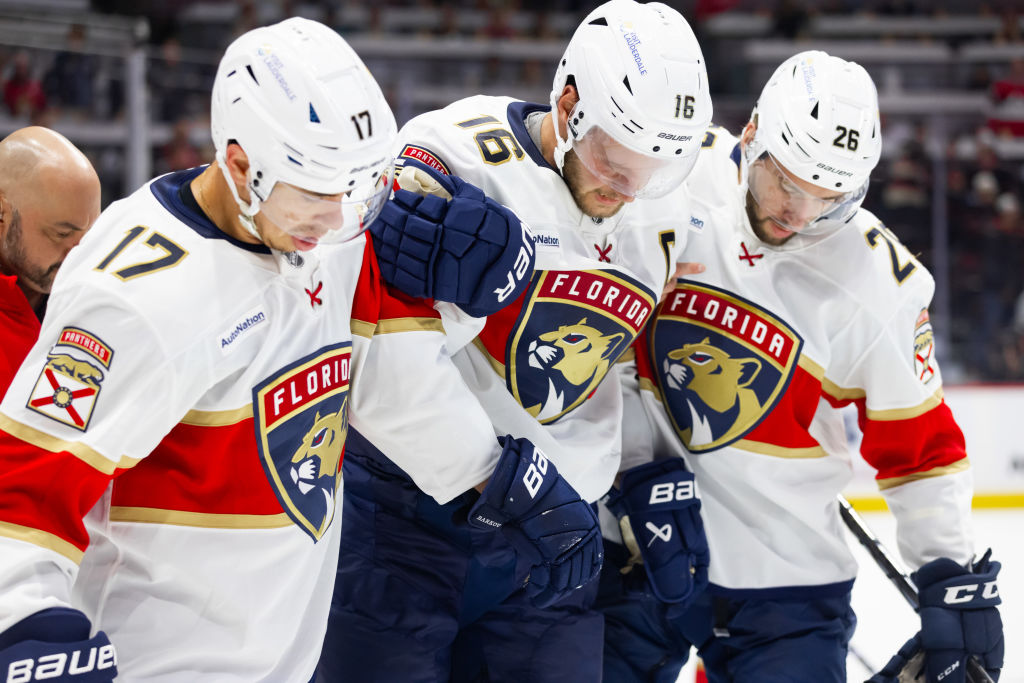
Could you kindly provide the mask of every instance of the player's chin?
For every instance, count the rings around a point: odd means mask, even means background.
[[[754,226],[754,232],[761,241],[771,246],[781,246],[793,238],[797,233],[788,229],[769,218],[765,218],[758,221]]]
[[[581,208],[585,214],[594,218],[610,218],[619,212],[624,205],[625,202],[615,197],[609,197],[596,191],[587,194],[586,200]]]

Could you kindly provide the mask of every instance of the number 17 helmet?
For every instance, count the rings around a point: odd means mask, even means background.
[[[211,129],[217,160],[240,207],[244,226],[259,238],[251,218],[260,212],[287,232],[311,230],[318,224],[328,234],[316,236],[318,241],[335,241],[353,238],[365,229],[382,207],[390,189],[393,144],[397,134],[395,119],[375,79],[348,43],[330,27],[308,19],[292,18],[274,25],[254,29],[237,38],[227,49],[219,65],[212,92]],[[226,168],[226,152],[229,142],[237,142],[246,153],[250,166],[246,185],[251,199],[247,203],[240,198]]]
[[[712,113],[705,61],[692,29],[677,11],[660,2],[642,4],[629,0],[609,0],[591,12],[576,29],[556,70],[551,97],[553,113],[566,84],[574,85],[580,98],[569,115],[567,137],[561,138],[556,120],[555,162],[561,171],[565,153],[572,149],[590,172],[621,194],[633,197],[660,197],[678,186],[692,169]]]

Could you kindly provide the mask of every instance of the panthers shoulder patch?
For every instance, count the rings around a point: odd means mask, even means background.
[[[425,147],[407,144],[399,155],[399,159],[412,159],[420,162],[435,170],[447,175],[451,175],[450,169],[432,152]]]
[[[109,369],[114,353],[113,349],[97,336],[81,328],[65,327],[61,331],[49,354],[30,396],[26,407],[47,417],[82,431],[86,430],[105,377],[104,370]]]
[[[914,338],[914,350],[913,348],[915,371],[920,381],[926,384],[934,378],[936,373],[933,365],[934,361],[934,337],[928,309],[924,308],[920,313],[915,323]]]

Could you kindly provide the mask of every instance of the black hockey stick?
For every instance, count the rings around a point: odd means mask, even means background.
[[[896,587],[901,594],[916,611],[919,605],[918,589],[909,577],[899,569],[884,546],[844,497],[839,494],[838,499],[841,517],[851,532],[866,549],[878,566]],[[967,680],[971,683],[995,683],[972,654],[967,661]]]

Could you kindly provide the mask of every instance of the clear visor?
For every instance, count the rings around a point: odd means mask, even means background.
[[[686,156],[681,153],[675,158],[654,157],[634,151],[620,144],[600,127],[595,125],[573,140],[572,148],[586,169],[602,183],[622,195],[637,198],[655,198],[663,196],[677,187],[684,181],[696,162],[696,153]]]
[[[384,165],[373,181],[355,187],[350,191],[331,195],[317,194],[280,181],[275,184],[269,197],[260,204],[260,214],[284,232],[294,237],[312,244],[323,243],[337,243],[353,239],[365,231],[380,212],[392,189],[393,164]]]
[[[866,185],[857,190],[841,194],[829,194],[826,188],[821,188],[821,197],[798,186],[793,178],[787,174],[767,151],[762,151],[748,167],[748,190],[762,211],[771,219],[788,230],[809,234],[824,229],[835,221],[845,221],[859,205],[866,191]]]

